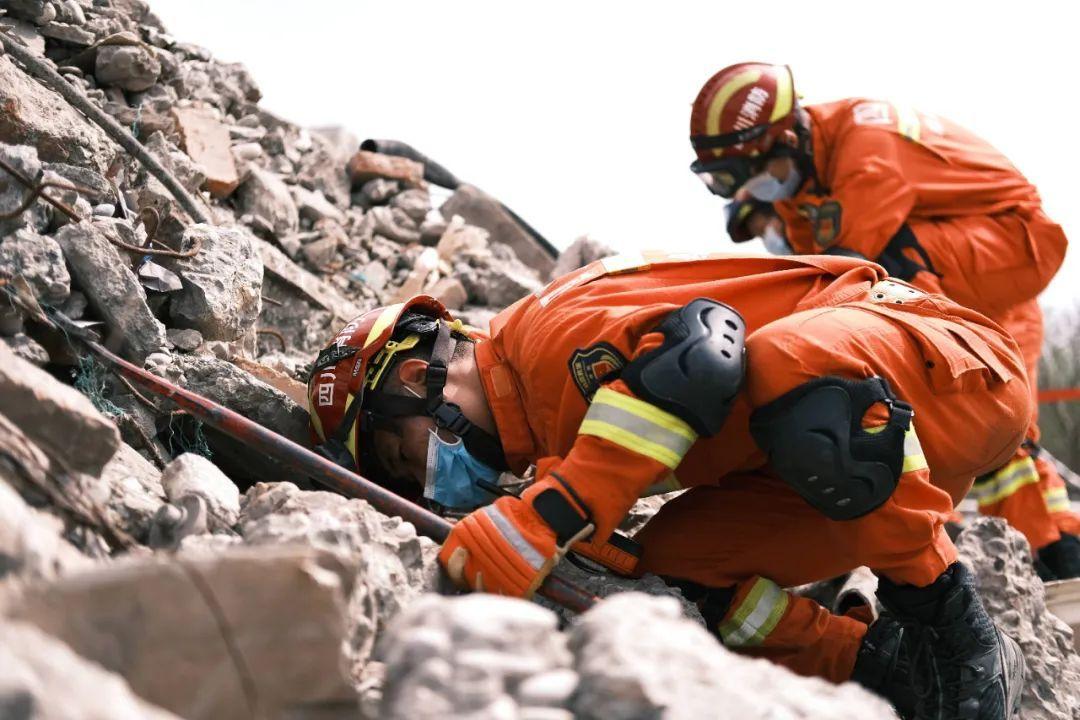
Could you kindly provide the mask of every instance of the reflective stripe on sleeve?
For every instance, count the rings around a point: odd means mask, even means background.
[[[743,647],[760,645],[778,624],[789,603],[789,595],[773,581],[758,577],[750,591],[728,619],[721,622],[718,629],[724,644],[730,647]]]
[[[1030,457],[1022,457],[1011,462],[987,478],[976,483],[972,488],[970,495],[980,507],[991,505],[1001,501],[1018,491],[1021,487],[1038,482],[1039,478],[1035,464]]]
[[[517,529],[511,521],[504,516],[496,505],[488,505],[481,509],[492,522],[507,543],[535,570],[539,571],[547,560],[542,554],[533,547]]]
[[[928,464],[913,424],[911,424],[905,433],[903,451],[904,455],[901,473],[906,473],[926,469]],[[869,434],[876,434],[882,432],[887,425],[880,425],[873,427],[863,428],[863,431]]]
[[[1053,513],[1070,511],[1071,507],[1066,488],[1064,486],[1047,489],[1043,494],[1049,512]]]
[[[601,388],[596,393],[579,430],[579,434],[601,437],[634,452],[658,461],[673,470],[677,467],[697,437],[696,433],[681,419],[649,403],[607,388]]]

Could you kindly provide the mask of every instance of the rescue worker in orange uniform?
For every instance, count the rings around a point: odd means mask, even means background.
[[[343,328],[314,363],[308,389],[314,435],[323,453],[403,493],[424,496],[435,508],[467,513],[442,547],[439,559],[459,586],[528,598],[570,549],[626,573],[653,572],[680,586],[699,603],[712,631],[732,650],[770,659],[797,672],[838,682],[853,679],[887,697],[907,717],[1008,718],[1018,704],[1025,670],[1017,646],[995,628],[943,527],[955,503],[969,491],[972,478],[1004,463],[1024,437],[1031,401],[1016,344],[998,326],[954,302],[888,279],[878,265],[845,257],[717,257],[693,261],[613,257],[590,264],[516,303],[492,320],[488,334],[468,329],[428,296],[369,312]],[[863,564],[880,574],[879,597],[889,610],[870,626],[855,617],[837,615],[783,588],[840,575]],[[666,504],[637,537],[644,551],[634,558],[613,532],[640,495],[689,488]],[[497,496],[500,471],[523,473],[534,464],[536,480],[519,496]]]
[[[875,260],[894,276],[930,292],[940,292],[1000,323],[1021,347],[1034,397],[1043,336],[1042,314],[1036,299],[1062,264],[1067,243],[1063,230],[1043,213],[1037,189],[994,147],[948,120],[881,101],[858,98],[800,108],[788,67],[744,62],[721,70],[704,85],[693,106],[690,138],[698,157],[691,167],[714,193],[736,199],[728,209],[728,230],[736,243],[760,235],[772,253],[851,255]],[[1045,579],[1080,577],[1080,517],[1070,510],[1064,481],[1048,461],[1039,458],[1035,403],[1027,441],[1008,462],[979,478],[972,492],[982,513],[1004,517],[1027,537],[1036,556],[1036,566]]]

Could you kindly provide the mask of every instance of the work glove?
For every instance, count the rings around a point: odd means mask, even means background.
[[[439,552],[439,559],[453,582],[460,588],[528,599],[532,596],[573,544],[591,534],[595,526],[589,521],[560,545],[556,533],[533,507],[532,501],[544,493],[557,493],[550,482],[541,479],[519,497],[501,497],[492,504],[473,511],[454,526]]]

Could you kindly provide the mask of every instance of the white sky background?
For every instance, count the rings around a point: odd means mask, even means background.
[[[500,2],[367,0],[148,0],[176,39],[206,46],[221,60],[245,62],[264,94],[263,106],[300,125],[343,125],[359,136],[407,141],[464,179],[496,195],[560,248],[586,232],[618,249],[734,250],[723,229],[722,206],[687,169],[693,155],[688,140],[689,107],[705,79],[723,66],[748,59],[790,64],[805,104],[860,95],[903,102],[957,121],[994,143],[1040,188],[1048,212],[1074,240],[1064,267],[1043,298],[1049,304],[1080,302],[1080,41],[1072,3],[951,1],[890,3],[822,1],[720,2]],[[761,251],[756,241],[741,249]]]

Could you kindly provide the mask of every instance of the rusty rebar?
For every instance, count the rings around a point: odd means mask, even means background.
[[[282,353],[287,352],[287,342],[282,333],[274,329],[256,329],[256,335],[269,335],[276,338],[280,343]]]
[[[82,219],[75,210],[65,203],[48,195],[44,191],[49,188],[54,188],[78,192],[90,192],[90,189],[80,185],[50,181],[36,181],[26,176],[17,168],[0,157],[0,167],[10,175],[15,178],[17,182],[27,188],[27,194],[20,206],[15,211],[0,213],[0,219],[13,219],[27,210],[39,197],[65,214],[74,222],[78,222]]]

